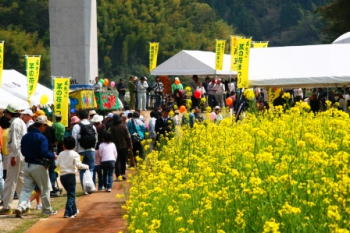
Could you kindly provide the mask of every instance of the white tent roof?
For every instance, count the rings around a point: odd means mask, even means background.
[[[339,44],[350,43],[350,32],[348,32],[344,34],[337,38],[333,43],[334,44]]]
[[[0,109],[6,109],[6,107],[10,104],[17,106],[21,109],[25,109],[29,108],[29,106],[28,102],[21,99],[8,92],[2,88],[0,90]]]
[[[20,99],[26,102],[27,102],[28,93],[27,86],[27,77],[24,75],[15,70],[4,70],[3,72],[2,83],[2,87],[0,88],[0,92],[6,91],[6,93],[8,93],[19,98]],[[39,105],[41,96],[45,94],[49,97],[49,101],[48,104],[52,104],[53,102],[53,91],[50,89],[38,83],[36,92],[35,92],[31,98],[31,105]]]
[[[223,70],[219,71],[215,70],[215,53],[212,52],[198,51],[183,50],[167,60],[154,69],[151,73],[153,75],[176,75],[180,76],[193,75],[235,75],[238,73],[230,71],[230,55],[224,55],[224,61]]]
[[[332,44],[328,45],[295,46],[289,47],[276,47],[257,49],[251,49],[249,77],[250,82],[252,86],[262,86],[305,87],[342,86],[350,84],[350,44]]]

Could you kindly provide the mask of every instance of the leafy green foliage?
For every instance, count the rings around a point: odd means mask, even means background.
[[[321,15],[326,19],[328,23],[327,23],[325,31],[326,32],[328,37],[327,38],[329,42],[330,42],[339,36],[349,31],[350,31],[350,1],[348,0],[336,0],[334,1],[328,5],[321,8],[320,11]]]
[[[183,49],[196,49],[213,50],[215,43],[215,39],[228,39],[233,30],[227,24],[220,20],[213,9],[209,5],[195,1],[185,0],[117,0],[103,0],[99,2],[98,13],[99,43],[99,55],[100,67],[103,67],[101,74],[108,77],[119,76],[124,76],[129,73],[140,75],[144,75],[148,73],[148,64],[149,42],[156,41],[160,43],[158,63],[163,61],[174,54]]]
[[[270,40],[272,45],[290,45],[319,43],[321,39],[320,32],[323,22],[320,16],[315,11],[318,7],[327,4],[330,0],[205,0],[98,0],[98,36],[100,77],[117,78],[126,78],[129,74],[142,75],[149,74],[148,68],[149,42],[155,41],[160,42],[158,64],[183,49],[200,50],[214,50],[215,44],[215,39],[228,39],[236,28],[238,33],[247,36],[253,36],[255,40]],[[43,57],[40,82],[50,85],[49,50],[49,31],[48,0],[0,0],[0,40],[6,40],[5,57],[5,69],[15,68],[24,73],[24,54],[41,54]],[[339,0],[338,2],[348,2]]]
[[[312,44],[320,43],[322,40],[320,33],[323,22],[319,14],[315,13],[317,8],[326,4],[330,0],[253,0],[200,0],[207,3],[211,6],[231,25],[237,28],[238,32],[247,36],[251,36],[256,40],[267,40],[271,42],[271,45],[289,45]]]

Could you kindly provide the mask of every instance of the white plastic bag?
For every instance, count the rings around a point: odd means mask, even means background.
[[[91,175],[90,170],[85,170],[84,174],[83,175],[83,187],[85,192],[91,193],[96,191],[96,187],[95,186]]]

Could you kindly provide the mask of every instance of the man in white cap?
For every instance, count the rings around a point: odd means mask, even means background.
[[[24,122],[26,124],[27,128],[33,124],[34,122],[32,118],[33,118],[33,114],[32,110],[28,109],[27,109],[21,112],[21,118]]]
[[[43,214],[52,215],[58,212],[53,211],[50,202],[50,181],[48,171],[47,169],[49,165],[55,158],[54,153],[49,150],[49,145],[48,140],[44,134],[45,131],[48,125],[48,121],[47,116],[43,115],[38,117],[28,133],[22,138],[21,145],[21,150],[25,159],[24,178],[24,186],[20,194],[18,206],[16,210],[16,217],[22,217],[22,215],[28,208],[28,201],[36,184],[41,191],[42,207]]]
[[[5,111],[5,116],[10,120],[11,124],[9,132],[9,139],[8,144],[10,164],[7,170],[7,174],[4,187],[3,204],[3,208],[0,212],[1,215],[6,215],[11,214],[11,206],[13,199],[15,191],[16,191],[18,195],[21,191],[23,184],[23,166],[24,160],[23,156],[21,152],[21,142],[22,138],[27,132],[27,128],[24,122],[20,117],[20,109],[16,106],[12,105],[8,105]]]

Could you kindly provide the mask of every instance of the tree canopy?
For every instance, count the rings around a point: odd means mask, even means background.
[[[99,57],[99,73],[101,77],[116,78],[125,78],[131,74],[140,75],[149,75],[148,64],[149,42],[160,42],[158,64],[183,49],[200,50],[214,50],[215,44],[215,39],[228,39],[231,34],[241,34],[247,36],[252,36],[256,40],[269,40],[272,45],[290,45],[319,43],[323,40],[320,32],[324,22],[316,8],[324,6],[321,13],[324,17],[333,21],[330,27],[337,35],[346,28],[350,20],[346,11],[349,7],[347,0],[335,0],[333,4],[325,6],[330,0],[200,0],[98,0],[98,35]],[[5,69],[14,68],[24,73],[24,54],[41,54],[43,57],[40,82],[50,86],[49,47],[49,31],[48,0],[1,0],[0,5],[0,40],[6,40],[5,53]],[[333,14],[334,9],[338,12],[344,11],[344,13]]]

